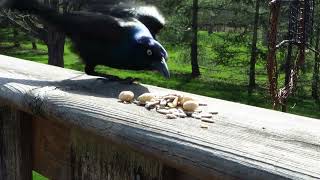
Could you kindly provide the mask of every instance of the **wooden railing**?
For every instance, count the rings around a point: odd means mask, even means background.
[[[200,128],[200,121],[196,119],[184,118],[169,120],[162,115],[133,104],[122,104],[117,101],[117,96],[121,90],[131,90],[137,95],[147,92],[154,92],[163,94],[176,91],[145,85],[127,85],[115,82],[110,82],[86,75],[81,72],[74,71],[4,56],[0,56],[0,180],[32,179],[32,169],[51,179],[61,180],[66,179],[114,179],[118,180],[149,179],[175,179],[179,180],[198,179],[320,179],[320,120],[313,119],[201,96],[191,95],[200,100],[209,103],[207,107],[220,113],[215,118],[215,123],[209,125],[208,129]]]

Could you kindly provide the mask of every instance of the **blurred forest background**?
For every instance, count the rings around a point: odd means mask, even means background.
[[[172,74],[172,78],[168,80],[153,72],[145,72],[125,71],[99,66],[98,71],[124,77],[132,77],[139,78],[140,82],[154,85],[232,101],[267,108],[273,108],[273,99],[270,95],[267,64],[270,42],[268,37],[270,13],[270,1],[260,0],[141,0],[134,3],[154,5],[162,12],[166,19],[166,26],[162,31],[158,39],[169,52],[169,59],[168,64]],[[70,50],[70,42],[62,32],[58,32],[56,28],[31,15],[14,12],[4,9],[0,13],[0,53],[7,55],[82,71],[84,66],[79,62],[79,57]],[[305,25],[307,29],[308,42],[304,51],[304,62],[300,67],[298,79],[293,91],[289,98],[282,102],[277,109],[292,113],[311,117],[320,118],[319,58],[320,22],[320,10],[319,0],[312,1],[304,0],[295,1],[311,2],[310,7],[306,13],[310,19]],[[298,50],[289,43],[277,48],[276,55],[275,77],[277,76],[276,87],[283,87],[290,82],[290,70],[294,65]],[[296,23],[300,19],[291,14],[290,3],[284,1],[280,6],[280,12],[278,21],[277,44],[290,37],[290,22]],[[43,3],[55,8],[62,13],[85,9],[87,5],[97,2],[97,0],[43,0]],[[105,0],[105,3],[119,3],[111,0]]]

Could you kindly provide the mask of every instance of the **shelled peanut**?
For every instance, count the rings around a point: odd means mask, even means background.
[[[133,102],[138,105],[143,106],[149,110],[155,109],[156,112],[166,115],[166,118],[171,119],[190,117],[192,118],[199,119],[205,123],[214,123],[212,118],[213,114],[217,114],[216,112],[212,113],[204,112],[203,113],[200,107],[208,105],[204,103],[199,103],[195,98],[188,96],[177,94],[169,94],[161,96],[154,93],[144,93],[138,97]],[[120,93],[119,98],[121,101],[128,102],[132,102],[134,95],[128,92],[129,91],[125,91]]]

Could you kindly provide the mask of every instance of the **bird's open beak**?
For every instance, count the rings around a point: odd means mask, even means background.
[[[158,71],[159,72],[166,78],[170,78],[170,74],[165,58],[161,58],[163,59],[160,61],[154,62],[152,63],[152,67],[153,69]]]

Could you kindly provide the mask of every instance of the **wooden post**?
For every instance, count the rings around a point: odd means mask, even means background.
[[[31,118],[28,114],[16,110],[11,107],[7,106],[1,106],[0,109],[0,180],[32,180],[32,171],[31,134],[32,133]]]
[[[109,141],[102,137],[98,136],[91,132],[62,123],[55,122],[54,120],[47,119],[33,118],[33,152],[34,156],[33,169],[50,179],[69,179],[84,180],[88,179],[97,180],[103,179],[122,180],[145,179],[187,180],[194,180],[192,176],[188,176],[176,169],[167,166],[157,159],[148,157],[127,147],[121,146]]]

